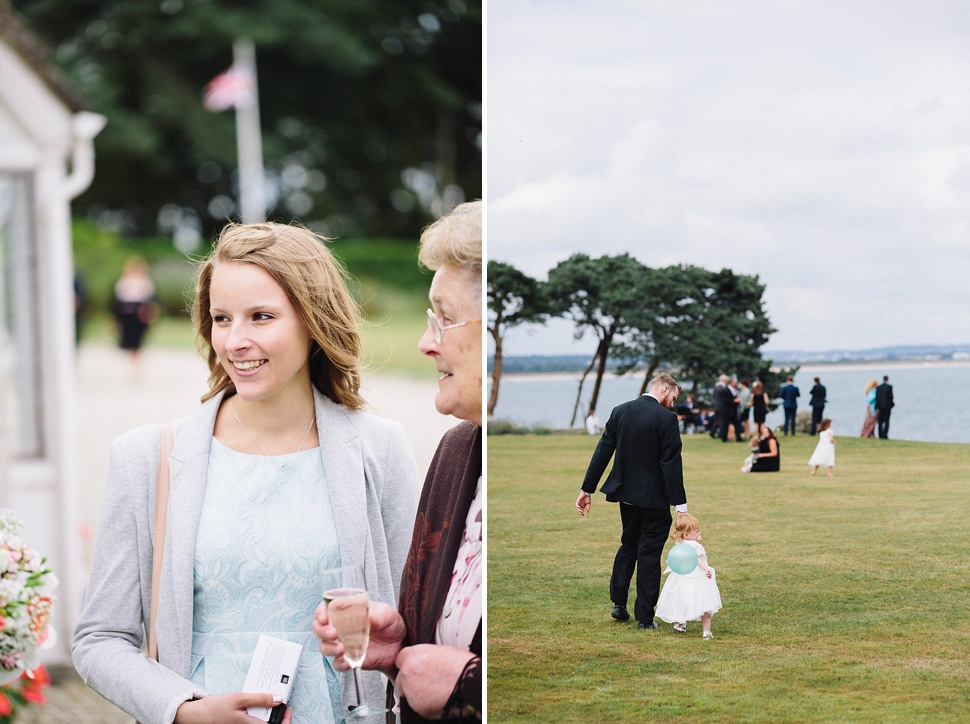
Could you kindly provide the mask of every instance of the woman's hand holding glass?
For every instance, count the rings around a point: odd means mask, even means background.
[[[396,671],[395,662],[405,635],[405,627],[404,622],[397,610],[383,603],[370,601],[369,605],[370,631],[370,642],[361,668],[368,670],[379,670],[392,678]],[[334,658],[334,665],[337,670],[344,671],[351,668],[344,656],[345,646],[340,642],[336,628],[330,622],[326,604],[320,604],[316,610],[315,619],[312,625],[313,633],[320,639],[319,650],[325,655]]]

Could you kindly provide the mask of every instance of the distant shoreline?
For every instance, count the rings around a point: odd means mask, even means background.
[[[799,374],[811,373],[818,374],[828,371],[837,371],[861,368],[912,369],[950,367],[970,367],[970,360],[861,360],[848,362],[818,362],[799,364]],[[582,372],[503,372],[501,382],[523,382],[539,380],[565,379],[578,381],[582,376]],[[607,372],[603,377],[614,379],[621,378],[642,380],[644,375],[642,371],[620,376],[613,372]],[[596,377],[591,371],[588,376],[589,382]],[[771,369],[777,371],[782,365],[773,365]],[[798,364],[793,362],[782,366],[788,367]],[[488,372],[488,381],[491,382],[491,372]]]

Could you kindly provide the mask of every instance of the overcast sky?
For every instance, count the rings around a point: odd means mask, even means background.
[[[684,263],[760,276],[774,333],[765,349],[855,349],[898,344],[969,344],[970,332],[970,3],[927,0],[750,0],[489,0],[487,7],[487,257],[510,263],[538,279],[571,253],[632,254],[652,268]],[[506,355],[594,351],[590,344],[574,345],[567,322],[543,330],[513,331],[505,346]]]

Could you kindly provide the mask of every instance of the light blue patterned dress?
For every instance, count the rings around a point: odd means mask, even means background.
[[[211,694],[241,691],[260,632],[302,644],[303,652],[289,703],[293,710],[292,724],[316,724],[335,721],[340,708],[340,676],[318,650],[317,640],[310,629],[316,607],[322,601],[322,571],[340,565],[340,548],[322,460],[318,448],[276,457],[248,455],[231,450],[213,438],[209,456],[206,487],[196,542],[194,569],[194,602],[191,680]]]

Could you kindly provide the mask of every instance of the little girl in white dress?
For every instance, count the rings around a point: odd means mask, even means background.
[[[671,536],[676,543],[684,543],[694,548],[698,557],[697,567],[688,574],[678,574],[667,567],[665,573],[669,574],[658,600],[655,616],[666,622],[674,624],[674,631],[686,633],[688,621],[701,620],[704,639],[714,639],[710,629],[712,615],[723,607],[721,601],[714,570],[708,564],[705,549],[700,543],[702,539],[699,520],[690,514],[679,514]]]
[[[812,469],[811,475],[815,475],[820,466],[824,466],[828,468],[828,476],[834,476],[835,452],[836,441],[831,427],[832,421],[826,418],[821,421],[818,428],[819,432],[819,440],[815,449],[808,462]]]

